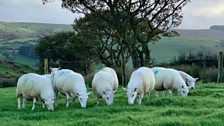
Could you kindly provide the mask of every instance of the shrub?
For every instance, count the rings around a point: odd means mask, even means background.
[[[9,79],[1,79],[0,82],[0,88],[11,87],[15,87],[17,83],[17,79],[13,78]]]
[[[170,67],[175,69],[178,70],[183,71],[194,77],[200,77],[199,72],[200,72],[202,68],[198,66],[194,65],[193,66],[191,65],[177,65],[175,66],[170,66]]]
[[[214,82],[218,81],[217,80],[218,73],[217,75],[218,71],[217,68],[208,68],[206,69],[202,69],[199,73],[201,79],[203,83]]]

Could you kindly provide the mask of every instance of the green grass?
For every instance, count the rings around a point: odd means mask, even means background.
[[[136,104],[132,106],[127,105],[127,98],[125,94],[120,87],[117,93],[116,93],[113,106],[106,106],[104,102],[100,100],[100,105],[98,106],[95,105],[94,95],[91,95],[88,101],[87,109],[81,109],[77,100],[76,100],[75,104],[70,106],[69,108],[65,108],[64,97],[60,96],[59,101],[59,105],[54,112],[49,112],[45,109],[42,109],[41,103],[37,101],[36,109],[33,111],[31,111],[32,102],[30,101],[27,102],[27,108],[24,110],[17,110],[17,102],[15,96],[15,88],[10,88],[0,89],[0,117],[1,125],[33,125],[37,126],[46,125],[52,125],[57,126],[61,125],[88,126],[105,126],[109,125],[128,126],[128,125],[145,126],[151,125],[152,126],[180,126],[178,125],[186,126],[190,125],[195,126],[208,126],[223,125],[224,117],[224,84],[217,84],[213,83],[205,84],[200,83],[196,85],[196,89],[190,92],[189,97],[180,97],[175,94],[171,97],[165,95],[161,95],[157,98],[153,93],[147,101],[147,96],[143,100],[143,105],[138,105]]]

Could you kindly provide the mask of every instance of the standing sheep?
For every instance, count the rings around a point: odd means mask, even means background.
[[[73,70],[64,69],[58,70],[54,69],[56,70],[51,72],[51,74],[54,78],[53,85],[55,91],[56,97],[55,103],[57,104],[57,99],[58,91],[65,95],[66,97],[66,107],[70,106],[69,105],[69,96],[71,96],[74,103],[75,98],[78,97],[78,99],[82,108],[86,108],[86,107],[88,96],[91,93],[87,93],[87,89],[86,88],[84,79],[82,75],[78,73],[71,71]],[[53,68],[51,69],[53,70]]]
[[[199,79],[198,78],[194,78],[188,74],[182,71],[177,71],[179,72],[181,76],[184,80],[189,89],[193,90],[195,86],[195,82]]]
[[[21,108],[21,97],[23,97],[23,105],[22,107],[25,108],[27,98],[32,98],[33,100],[33,105],[32,110],[36,109],[35,108],[35,104],[37,99],[39,98],[44,102],[43,106],[44,108],[44,104],[47,106],[48,110],[54,110],[53,103],[54,105],[54,92],[53,90],[51,76],[49,75],[40,75],[33,73],[29,73],[21,76],[18,80],[17,84],[16,93],[18,104],[18,109],[20,109]]]
[[[92,83],[92,88],[94,93],[96,97],[96,102],[98,106],[99,102],[99,98],[101,98],[102,97],[105,101],[107,105],[112,105],[113,103],[114,95],[118,87],[118,80],[116,72],[112,68],[106,67],[102,69],[95,74]]]
[[[128,83],[127,89],[124,90],[127,90],[128,102],[130,105],[134,104],[134,101],[137,95],[137,101],[140,106],[143,97],[145,93],[151,94],[150,93],[150,91],[154,89],[155,84],[155,80],[153,72],[150,68],[145,67],[141,67],[135,71],[131,74],[130,81]]]
[[[156,96],[158,96],[158,91],[168,90],[169,92],[170,97],[172,93],[172,90],[177,90],[180,95],[183,96],[187,96],[189,91],[187,86],[183,79],[180,75],[178,71],[173,69],[160,67],[155,67],[153,68],[152,68],[154,73],[155,79],[155,86],[154,88],[156,92]]]

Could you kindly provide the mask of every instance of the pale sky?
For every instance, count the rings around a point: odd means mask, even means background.
[[[57,0],[54,2],[49,3],[44,5],[42,4],[42,0],[0,0],[0,21],[26,22],[40,22],[45,23],[68,24],[72,24],[77,15],[75,15],[69,11],[61,8],[61,0]],[[186,5],[183,11],[184,15],[183,14],[184,18],[182,24],[177,28],[188,29],[207,29],[212,25],[224,25],[224,0],[191,0],[191,2]]]

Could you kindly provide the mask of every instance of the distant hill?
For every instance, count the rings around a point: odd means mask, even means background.
[[[25,49],[29,49],[31,50],[26,50],[26,52],[34,52],[34,47],[37,43],[38,38],[47,34],[50,34],[61,31],[69,31],[73,30],[72,26],[71,25],[57,24],[35,23],[15,22],[1,22],[0,20],[0,60],[4,60],[13,61],[21,63],[26,64],[33,67],[37,67],[38,61],[37,57],[36,57],[32,55],[22,55],[18,52],[22,49],[21,48]]]
[[[36,23],[32,23],[16,22],[0,22],[0,37],[2,41],[5,40],[21,39],[26,38],[37,38],[43,35],[48,34],[59,31],[68,31],[72,30],[72,26],[71,25],[55,24]]]
[[[220,30],[224,31],[224,25],[214,25],[209,28],[212,30]]]
[[[224,30],[206,29],[193,30],[191,29],[176,29],[176,30],[180,35],[179,37],[165,38],[163,38],[159,41],[152,45],[151,49],[152,49],[151,55],[155,59],[157,63],[169,62],[174,58],[184,53],[187,54],[190,52],[193,53],[201,52],[205,54],[213,54],[211,55],[217,54],[219,50],[224,50]]]
[[[197,30],[187,29],[175,29],[180,35],[179,37],[167,38],[163,38],[159,41],[152,45],[150,45],[151,53],[152,57],[154,58],[157,63],[169,62],[175,57],[183,53],[196,52],[200,51],[204,53],[217,54],[217,50],[224,50],[224,30],[222,30],[224,26],[215,25],[208,29],[201,29]],[[27,23],[5,22],[0,22],[0,60],[8,60],[21,63],[26,64],[33,67],[36,67],[38,63],[38,59],[33,56],[25,56],[20,54],[19,51],[22,47],[26,48],[28,46],[33,48],[37,42],[38,38],[46,34],[51,34],[55,32],[64,31],[69,31],[73,30],[71,25],[52,24],[36,23]],[[30,53],[34,50],[29,50]]]

